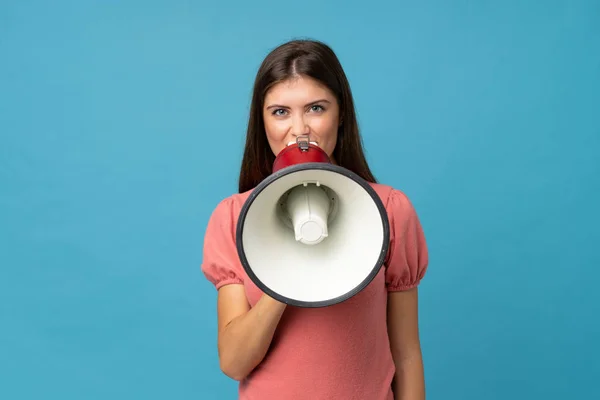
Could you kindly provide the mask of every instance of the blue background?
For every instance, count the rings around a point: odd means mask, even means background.
[[[338,54],[351,81],[369,160],[379,180],[403,190],[413,201],[424,225],[430,249],[430,270],[421,287],[421,326],[429,399],[599,399],[600,277],[599,234],[600,174],[600,1],[522,1],[318,2],[226,2],[162,1],[1,1],[0,14],[0,399],[234,399],[237,385],[219,371],[216,349],[216,292],[200,273],[203,233],[210,213],[219,200],[235,192],[253,77],[263,57],[277,44],[295,37],[312,37],[329,43]]]

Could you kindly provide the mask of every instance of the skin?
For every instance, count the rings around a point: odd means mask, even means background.
[[[299,135],[308,134],[311,141],[315,142],[331,157],[336,144],[338,127],[341,122],[339,106],[334,95],[327,88],[311,78],[301,76],[276,84],[265,96],[263,112],[266,133],[270,148],[276,156],[290,142],[294,142]],[[243,285],[232,284],[224,286],[218,291],[218,346],[221,368],[226,375],[236,380],[242,380],[263,360],[286,305],[264,294],[254,307],[249,307]],[[393,292],[388,295],[387,317],[390,346],[396,368],[392,389],[396,400],[425,400],[423,363],[418,328],[418,292],[416,288],[407,291]]]
[[[394,380],[392,386],[395,400],[425,400],[425,392],[424,369],[418,329],[418,289],[414,288],[405,291],[391,292],[388,295],[387,320],[388,326],[388,333],[392,355],[396,369]]]
[[[265,294],[260,299],[252,309],[247,301],[244,286],[239,284],[232,284],[221,287],[218,292],[217,306],[218,318],[218,351],[221,370],[232,379],[240,381],[246,377],[264,358],[272,340],[275,330],[287,305],[279,302]]]
[[[297,137],[304,134],[308,134],[311,141],[315,141],[331,158],[337,139],[337,133],[340,122],[340,109],[334,94],[325,86],[308,77],[299,76],[287,81],[281,82],[276,85],[267,93],[264,103],[263,114],[265,129],[268,141],[272,151],[276,155],[290,142],[295,142]]]

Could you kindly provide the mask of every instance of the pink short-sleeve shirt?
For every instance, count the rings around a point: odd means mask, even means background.
[[[393,400],[391,385],[395,370],[388,338],[386,312],[387,292],[411,289],[418,285],[425,273],[428,263],[428,251],[423,231],[415,210],[406,195],[400,191],[381,184],[371,184],[384,203],[390,222],[390,247],[384,267],[368,286],[349,300],[333,306],[321,308],[300,308],[288,306],[281,319],[265,359],[239,385],[239,399],[244,400],[328,400],[332,399],[357,400]],[[254,306],[263,293],[246,275],[238,258],[235,241],[236,224],[242,207],[250,192],[230,196],[220,202],[210,217],[205,237],[201,269],[205,276],[217,289],[228,284],[244,284],[249,305]]]

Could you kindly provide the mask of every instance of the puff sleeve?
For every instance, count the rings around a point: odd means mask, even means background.
[[[387,259],[385,280],[388,291],[398,291],[410,289],[416,287],[424,276],[428,266],[428,250],[423,230],[415,209],[406,195],[400,191],[393,189],[389,195],[387,207],[390,224],[390,246]]]
[[[229,284],[240,284],[244,282],[241,273],[242,268],[237,253],[235,238],[235,231],[236,223],[233,210],[234,205],[232,200],[228,198],[220,202],[214,210],[209,219],[206,230],[204,239],[201,269],[205,277],[214,285],[217,290],[223,286]]]

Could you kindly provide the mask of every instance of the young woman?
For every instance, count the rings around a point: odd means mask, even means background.
[[[296,40],[277,47],[265,58],[256,76],[244,153],[239,180],[239,192],[221,201],[211,215],[205,236],[202,271],[218,292],[218,351],[222,372],[239,382],[239,398],[256,400],[421,400],[425,398],[423,363],[419,338],[417,288],[426,271],[428,260],[427,246],[418,217],[410,201],[401,191],[376,182],[364,156],[349,83],[338,59],[330,47],[318,41]],[[245,274],[236,251],[235,230],[241,207],[255,186],[270,174],[275,156],[299,135],[307,135],[329,154],[333,162],[354,172],[370,183],[385,204],[390,224],[390,246],[384,267],[368,286],[349,300],[329,307],[317,308],[297,308],[279,302],[260,291]]]

